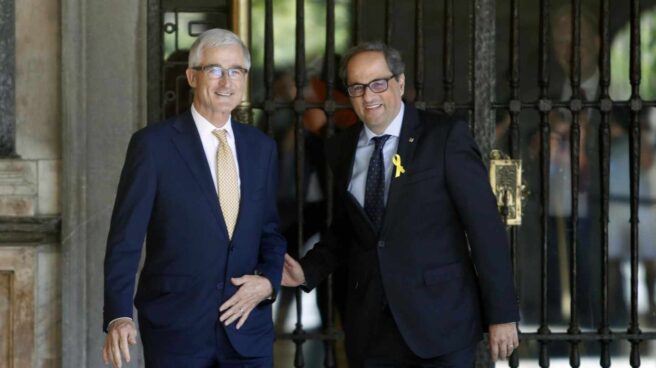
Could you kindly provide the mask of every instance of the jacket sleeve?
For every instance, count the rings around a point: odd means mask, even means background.
[[[449,194],[464,225],[473,261],[477,275],[482,299],[484,318],[487,324],[507,323],[519,320],[518,304],[514,288],[509,247],[505,229],[496,205],[496,201],[489,184],[487,171],[482,161],[480,152],[465,123],[459,122],[453,125],[449,133],[445,147],[445,155],[446,181]]]
[[[264,219],[260,243],[260,249],[256,271],[258,274],[265,277],[271,282],[273,290],[272,298],[263,301],[266,303],[274,301],[280,287],[282,275],[282,270],[287,244],[279,229],[279,219],[276,200],[277,196],[278,171],[277,168],[277,151],[274,143],[271,147],[267,165],[267,181],[265,193]]]
[[[104,313],[103,330],[107,331],[109,322],[120,317],[132,317],[135,279],[144,240],[151,214],[156,191],[156,174],[152,154],[149,150],[147,137],[143,130],[133,135],[129,144],[124,165],[122,170],[111,220],[104,263]]]

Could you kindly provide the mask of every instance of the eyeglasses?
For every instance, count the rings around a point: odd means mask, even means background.
[[[393,75],[387,78],[377,79],[370,82],[366,84],[354,84],[347,86],[347,90],[350,97],[358,97],[363,96],[367,87],[374,93],[380,93],[385,92],[388,88],[390,80],[397,77],[397,75]]]
[[[202,71],[211,79],[216,80],[221,79],[226,74],[230,80],[242,80],[248,71],[247,69],[240,67],[223,68],[219,66],[214,64],[209,64],[211,65],[197,66],[190,68],[198,71]]]

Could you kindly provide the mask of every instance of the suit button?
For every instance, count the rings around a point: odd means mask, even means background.
[[[220,282],[216,285],[216,289],[218,290],[222,290],[224,285],[224,282]]]
[[[378,248],[384,248],[385,246],[385,242],[381,240],[380,239],[377,243]]]
[[[234,246],[232,245],[229,246],[229,250],[231,253],[234,249]]]
[[[354,287],[354,289],[358,289],[359,285],[359,283],[360,282],[356,281]]]

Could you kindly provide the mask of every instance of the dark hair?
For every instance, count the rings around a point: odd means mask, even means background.
[[[347,84],[347,67],[350,60],[357,54],[365,52],[379,52],[383,53],[388,67],[392,73],[396,76],[404,73],[405,65],[402,59],[400,52],[380,41],[375,41],[371,42],[363,42],[347,50],[342,59],[340,67],[340,76],[344,83]]]

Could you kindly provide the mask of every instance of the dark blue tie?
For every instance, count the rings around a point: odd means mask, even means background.
[[[383,155],[383,148],[390,135],[381,136],[371,138],[375,142],[375,147],[369,163],[366,181],[364,205],[364,209],[377,231],[379,230],[382,222],[384,211],[385,174]]]

